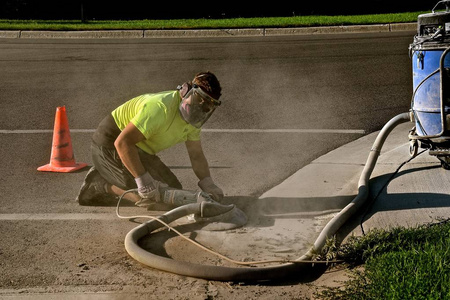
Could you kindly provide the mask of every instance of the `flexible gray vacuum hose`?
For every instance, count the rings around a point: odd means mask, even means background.
[[[410,121],[410,113],[403,113],[396,116],[383,126],[382,130],[379,133],[372,147],[358,183],[358,192],[357,196],[332,219],[327,224],[323,229],[316,240],[312,248],[303,256],[299,259],[310,259],[314,253],[320,253],[320,251],[324,246],[327,240],[333,236],[339,229],[354,213],[358,211],[367,200],[369,193],[369,180],[377,161],[379,155],[386,139],[393,129],[400,124]]]
[[[157,229],[163,227],[164,225],[154,220],[144,223],[130,231],[126,236],[125,241],[125,247],[130,256],[143,264],[153,268],[177,274],[187,276],[219,281],[250,281],[273,280],[295,275],[299,276],[299,272],[312,272],[314,267],[319,268],[319,266],[310,261],[315,253],[320,253],[327,240],[332,237],[349,218],[366,202],[368,195],[368,183],[382,147],[387,137],[394,128],[400,124],[410,120],[410,113],[402,113],[391,119],[382,129],[378,135],[374,143],[359,181],[358,188],[358,193],[354,200],[350,203],[325,226],[314,243],[313,247],[304,255],[295,261],[299,263],[287,263],[275,266],[265,267],[230,267],[196,264],[182,261],[178,261],[153,254],[141,248],[138,244],[139,239],[150,234]],[[201,209],[201,203],[195,203],[182,206],[174,209],[162,215],[160,219],[166,223],[170,223],[181,217],[192,214],[200,213]]]
[[[249,267],[227,267],[196,264],[182,261],[178,261],[168,258],[156,255],[141,248],[138,244],[138,240],[165,225],[155,220],[151,220],[136,227],[127,234],[125,238],[125,247],[130,256],[143,264],[153,268],[181,275],[219,281],[252,281],[271,280],[285,277],[294,273],[311,269],[311,265],[290,263],[271,267],[263,267],[259,268]],[[168,224],[184,216],[200,212],[201,208],[201,203],[192,203],[176,208],[162,215],[160,219]]]

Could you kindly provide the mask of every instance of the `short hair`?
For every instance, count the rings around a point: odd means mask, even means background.
[[[192,83],[197,85],[198,86],[209,95],[213,98],[218,100],[220,98],[221,94],[221,88],[220,83],[217,78],[212,72],[208,71],[204,72],[201,72],[195,75],[194,79],[193,79]]]

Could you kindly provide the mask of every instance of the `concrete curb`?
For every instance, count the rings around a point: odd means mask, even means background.
[[[422,225],[431,224],[447,218],[450,213],[450,171],[443,169],[437,158],[426,153],[420,155],[406,163],[410,159],[408,131],[415,125],[409,121],[394,128],[387,138],[381,151],[376,165],[370,177],[369,200],[362,209],[353,215],[351,219],[338,230],[338,234],[343,238],[350,236],[361,236],[363,227],[365,232],[375,229],[389,229],[395,227],[416,227]],[[314,231],[315,236],[310,234],[308,242],[312,243],[326,224],[343,208],[354,199],[358,192],[358,186],[361,175],[374,142],[381,131],[377,131],[337,148],[318,158],[289,177],[277,186],[261,195],[258,201],[265,201],[289,208],[292,215]],[[308,223],[309,218],[314,218],[315,222]]]
[[[359,25],[345,26],[304,27],[286,28],[254,28],[232,29],[216,29],[194,30],[111,30],[89,31],[42,31],[0,30],[0,38],[22,38],[33,39],[44,38],[48,39],[55,38],[73,38],[77,39],[94,38],[126,38],[130,39],[139,38],[173,38],[218,37],[261,36],[300,35],[356,33],[379,32],[416,31],[417,27],[417,23],[404,23],[400,24]]]
[[[32,39],[41,38],[104,38],[142,38],[143,34],[142,30],[115,30],[111,31],[19,31],[19,38],[28,38]]]

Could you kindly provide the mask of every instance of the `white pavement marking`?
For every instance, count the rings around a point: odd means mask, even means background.
[[[0,214],[0,221],[21,221],[34,220],[32,221],[39,220],[109,220],[118,219],[115,213],[12,213],[8,214]]]
[[[202,129],[203,132],[208,132],[231,133],[333,133],[354,134],[365,134],[365,130],[337,129]]]
[[[202,129],[202,132],[225,133],[319,133],[350,134],[360,134],[364,135],[366,133],[364,130],[356,129]],[[52,133],[54,130],[41,130],[37,129],[35,130],[31,129],[29,130],[0,130],[0,134],[31,134]],[[95,132],[95,129],[70,129],[70,133],[91,133]]]
[[[53,133],[53,130],[43,130],[35,129],[37,130],[30,129],[32,130],[0,130],[0,134],[32,134],[49,133]],[[70,129],[70,132],[73,133],[92,133],[96,131],[93,129]]]

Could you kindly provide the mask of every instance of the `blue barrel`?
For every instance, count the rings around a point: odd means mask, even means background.
[[[414,38],[414,43],[410,45],[410,49],[413,53],[412,57],[413,85],[413,97],[411,106],[411,110],[414,114],[416,131],[417,136],[425,138],[445,137],[450,137],[449,131],[450,127],[449,120],[447,116],[450,112],[450,53],[450,20],[450,0],[441,0],[436,4],[431,13],[423,14],[418,16],[417,34]],[[437,11],[444,8],[445,6],[445,11]]]
[[[418,136],[435,136],[448,135],[447,130],[444,130],[443,121],[448,113],[450,113],[450,109],[448,101],[444,98],[441,104],[441,56],[443,59],[443,72],[444,79],[448,77],[447,70],[450,66],[450,54],[442,55],[446,52],[443,44],[423,46],[423,44],[419,47],[413,48],[412,66],[413,74],[413,93],[412,109],[415,118],[416,132]],[[443,89],[449,88],[444,85]]]

